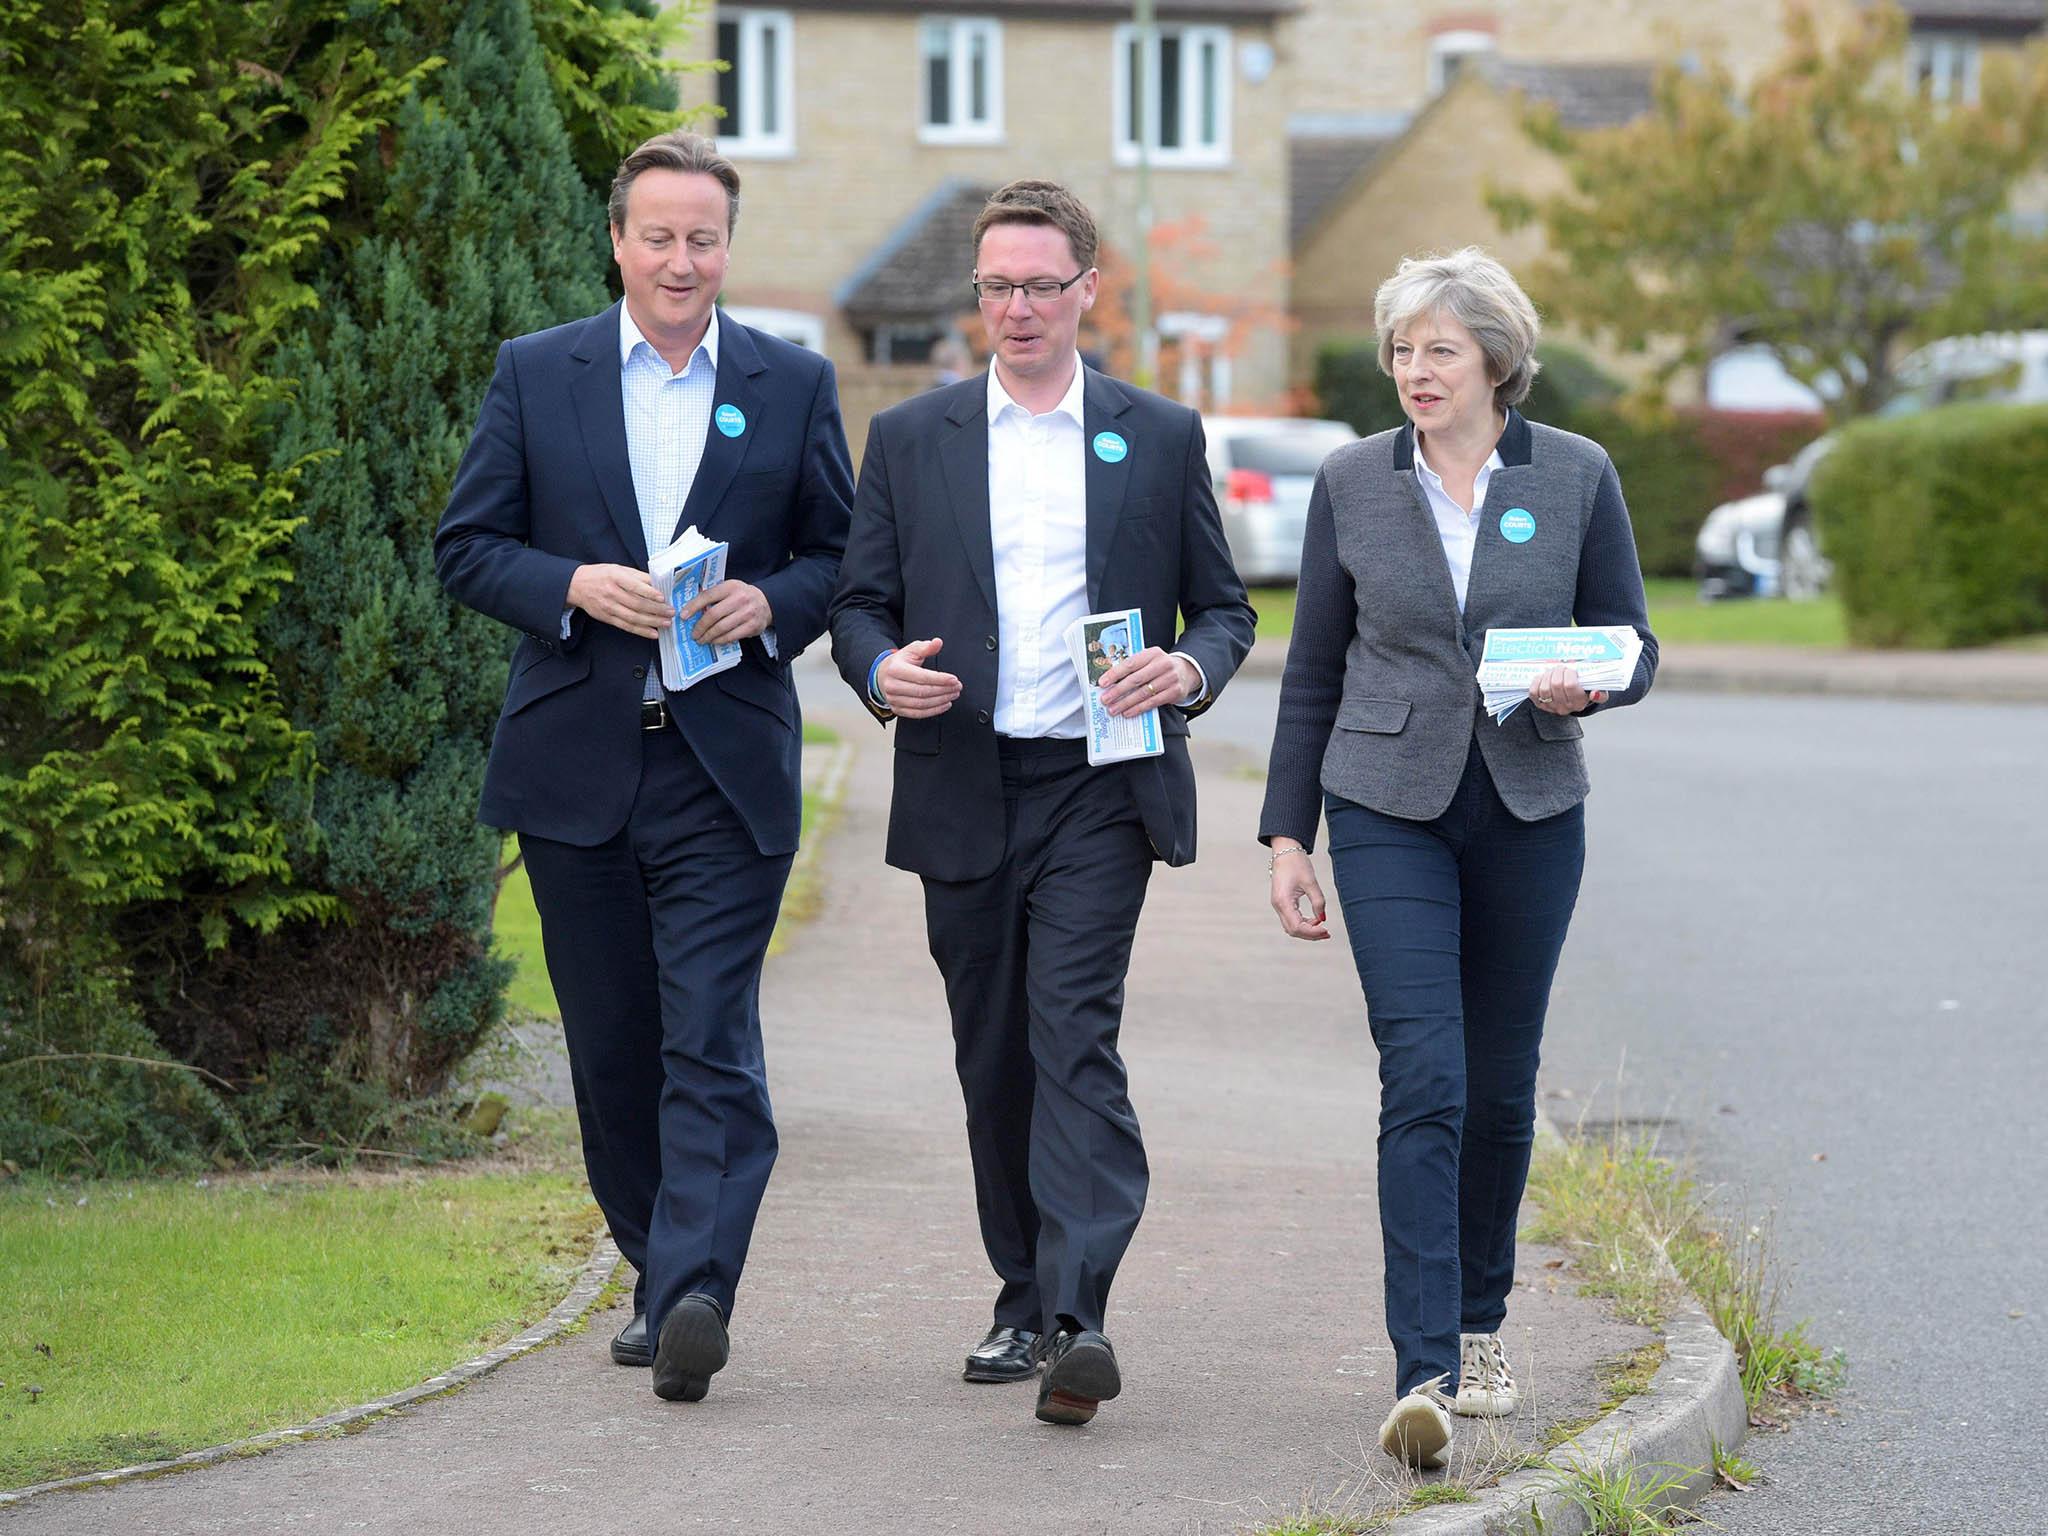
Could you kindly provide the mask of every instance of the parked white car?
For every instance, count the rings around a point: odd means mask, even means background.
[[[1711,511],[1696,537],[1695,572],[1702,598],[1745,596],[1813,597],[1824,591],[1832,574],[1806,498],[1814,468],[1834,447],[1838,436],[1830,432],[1805,447],[1788,463],[1765,471],[1765,492],[1724,504]],[[2048,402],[2048,330],[1945,338],[1917,350],[1900,363],[1901,392],[1877,413],[1881,416],[1905,415],[1964,401],[2028,404]]]
[[[1358,437],[1347,424],[1333,420],[1212,416],[1204,419],[1208,460],[1227,541],[1240,576],[1249,585],[1294,583],[1298,578],[1308,504],[1316,472],[1328,453]]]

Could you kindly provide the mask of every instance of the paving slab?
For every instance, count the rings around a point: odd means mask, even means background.
[[[986,1326],[995,1285],[979,1246],[943,993],[924,943],[919,881],[881,863],[891,755],[882,733],[853,715],[827,720],[856,746],[816,919],[769,968],[762,1003],[782,1146],[733,1324],[733,1358],[702,1405],[664,1404],[604,1352],[619,1311],[453,1395],[340,1436],[188,1473],[51,1496],[0,1511],[0,1532],[98,1533],[598,1533],[732,1529],[906,1536],[927,1532],[1245,1532],[1313,1507],[1364,1511],[1391,1494],[1372,1435],[1392,1393],[1393,1362],[1382,1324],[1373,1154],[1377,1072],[1346,947],[1287,941],[1266,906],[1265,852],[1251,839],[1262,788],[1250,758],[1198,744],[1204,843],[1195,867],[1155,874],[1129,981],[1124,1044],[1153,1168],[1151,1201],[1111,1303],[1110,1329],[1126,1371],[1126,1391],[1082,1431],[1037,1424],[1031,1385],[973,1386],[959,1381],[960,1357]],[[1597,1410],[1596,1363],[1649,1339],[1561,1281],[1544,1250],[1524,1245],[1507,1327],[1531,1406],[1503,1431],[1526,1446],[1550,1423]]]

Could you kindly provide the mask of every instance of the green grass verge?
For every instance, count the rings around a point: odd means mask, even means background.
[[[1652,579],[1645,583],[1651,627],[1663,645],[1720,644],[1842,648],[1848,644],[1847,625],[1840,599],[1831,595],[1804,603],[1780,599],[1734,600],[1706,605],[1697,600],[1695,583],[1681,579]],[[1258,617],[1257,638],[1286,638],[1291,632],[1295,608],[1295,590],[1290,587],[1252,588],[1250,595]]]
[[[0,1323],[0,1488],[167,1456],[307,1420],[412,1385],[519,1332],[560,1300],[585,1261],[600,1219],[577,1174],[553,1171],[494,1171],[460,1175],[311,1176],[203,1181],[68,1184],[34,1179],[0,1186],[0,1267],[9,1299]]]
[[[1256,638],[1261,639],[1286,639],[1291,633],[1296,603],[1296,590],[1292,585],[1249,588],[1249,595],[1257,616]]]
[[[558,1017],[560,1011],[547,974],[538,918],[527,873],[522,865],[506,877],[499,890],[492,932],[498,949],[515,962],[517,969],[507,995],[508,1005],[518,1014],[542,1018]],[[806,723],[802,729],[805,747],[829,747],[841,739],[832,728]],[[809,841],[820,813],[812,794],[804,794],[799,839]],[[516,839],[509,837],[504,842],[504,858],[509,863],[517,854]]]
[[[1526,1235],[1532,1240],[1565,1248],[1573,1254],[1588,1292],[1610,1297],[1624,1319],[1658,1327],[1679,1297],[1659,1259],[1660,1252],[1734,1348],[1751,1413],[1765,1417],[1836,1389],[1844,1369],[1841,1351],[1824,1351],[1807,1337],[1804,1323],[1779,1326],[1769,1231],[1763,1225],[1730,1225],[1721,1220],[1694,1182],[1658,1153],[1652,1137],[1620,1128],[1603,1138],[1572,1138],[1537,1151],[1528,1186],[1541,1214]],[[1604,1381],[1611,1395],[1619,1383]]]
[[[1849,644],[1847,623],[1840,597],[1830,594],[1805,602],[1782,599],[1737,599],[1705,604],[1698,599],[1696,584],[1687,579],[1649,579],[1645,584],[1651,627],[1662,645],[1681,646],[1695,644],[1843,648]]]

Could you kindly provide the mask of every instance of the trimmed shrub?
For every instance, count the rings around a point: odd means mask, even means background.
[[[1969,405],[1852,424],[1817,469],[1808,495],[1835,571],[1853,642],[1868,646],[1953,648],[2048,631],[2048,524],[2043,524],[2032,489],[2048,482],[2048,407]]]
[[[291,856],[311,838],[312,740],[289,720],[261,637],[262,622],[287,582],[300,462],[276,458],[270,422],[284,389],[263,371],[281,332],[314,298],[305,280],[358,147],[379,127],[407,84],[343,35],[349,0],[251,0],[251,4],[148,7],[108,0],[0,0],[0,478],[0,1136],[42,1165],[95,1169],[198,1155],[219,1140],[211,1080],[169,1065],[137,1017],[129,987],[137,933],[179,933],[198,949],[333,907],[292,882]]]

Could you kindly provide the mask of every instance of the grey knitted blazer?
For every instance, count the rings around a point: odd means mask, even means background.
[[[1384,432],[1334,451],[1318,472],[1309,508],[1295,618],[1280,698],[1259,837],[1289,836],[1312,848],[1325,792],[1404,820],[1431,821],[1450,806],[1475,735],[1502,801],[1517,818],[1532,820],[1564,812],[1588,793],[1580,720],[1523,707],[1499,726],[1486,715],[1475,675],[1489,628],[1629,624],[1644,636],[1644,649],[1631,685],[1583,713],[1635,703],[1651,687],[1659,651],[1647,621],[1639,562],[1616,471],[1604,449],[1584,437],[1530,423],[1512,409],[1497,447],[1503,463],[1489,481],[1474,550],[1465,609],[1460,613],[1437,526],[1416,472],[1413,426]],[[1512,531],[1535,530],[1519,543],[1503,536],[1502,519],[1513,511]]]

